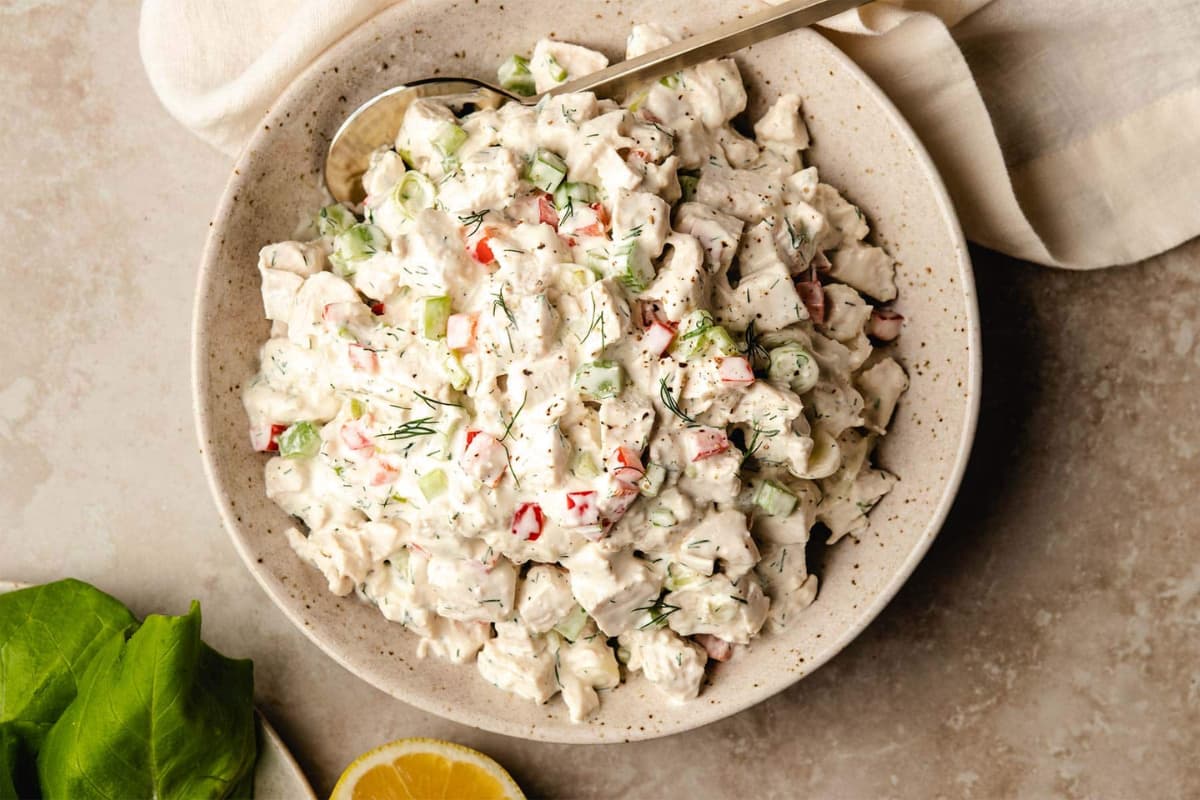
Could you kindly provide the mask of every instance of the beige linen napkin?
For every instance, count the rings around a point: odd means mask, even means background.
[[[1075,268],[1095,268],[1134,261],[1162,252],[1200,233],[1200,4],[1192,0],[889,0],[838,16],[825,25],[825,33],[879,83],[920,135],[944,176],[969,238],[994,249],[1043,264]],[[282,89],[331,44],[394,0],[143,0],[140,49],[152,85],[169,112],[204,139],[233,155]]]

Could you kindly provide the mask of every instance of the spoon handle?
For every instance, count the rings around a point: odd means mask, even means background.
[[[864,4],[868,0],[789,0],[759,12],[727,22],[714,29],[614,65],[576,80],[558,86],[538,96],[526,98],[524,102],[536,102],[543,96],[588,91],[610,96],[635,85],[707,61],[725,56],[745,47],[814,23],[841,12]]]

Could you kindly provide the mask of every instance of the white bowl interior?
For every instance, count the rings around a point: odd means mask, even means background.
[[[329,136],[352,109],[372,95],[407,79],[440,74],[492,79],[496,65],[512,52],[526,52],[542,34],[586,44],[619,59],[631,19],[617,4],[584,0],[565,5],[540,0],[506,6],[426,0],[405,0],[340,42],[281,97],[241,157],[216,217],[200,276],[194,324],[194,376],[199,432],[207,470],[222,515],[245,561],[272,597],[318,645],[356,674],[415,706],[467,724],[525,738],[569,742],[623,741],[665,735],[717,720],[774,694],[819,666],[862,630],[896,591],[932,541],[954,495],[973,436],[979,389],[978,315],[965,244],[940,180],[909,128],[872,83],[823,37],[804,30],[743,51],[737,58],[750,89],[753,116],[782,91],[799,92],[814,142],[809,161],[866,211],[879,242],[898,259],[899,308],[909,320],[896,350],[912,380],[878,460],[902,480],[872,514],[872,531],[860,541],[846,540],[816,556],[822,589],[815,604],[784,634],[765,636],[712,672],[700,698],[687,705],[669,705],[639,676],[604,696],[600,711],[586,724],[570,724],[559,698],[542,707],[511,697],[482,680],[473,667],[416,658],[416,639],[368,605],[328,593],[320,574],[295,556],[282,533],[294,522],[264,497],[261,455],[250,452],[239,390],[256,369],[257,348],[268,335],[258,296],[257,249],[270,242],[291,237],[301,219],[321,205],[320,168]],[[754,6],[707,0],[661,0],[636,21],[696,20],[693,32]]]

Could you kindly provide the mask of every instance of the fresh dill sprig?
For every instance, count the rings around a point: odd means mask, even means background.
[[[413,390],[414,395],[432,410],[435,410],[435,405],[440,406],[445,406],[462,408],[463,406],[459,403],[447,401],[442,401],[428,396],[418,391]]]
[[[669,604],[664,601],[660,600],[651,605],[633,609],[636,611],[643,611],[650,615],[650,619],[638,627],[641,630],[651,627],[659,627],[666,623],[667,618],[676,612],[680,610],[681,607]]]
[[[660,378],[660,398],[664,406],[676,416],[690,427],[698,425],[695,419],[682,411],[678,404],[678,402],[667,382],[667,378],[664,376]]]
[[[526,392],[523,396],[522,402],[509,420],[505,423],[502,412],[500,415],[500,422],[505,425],[504,432],[498,441],[503,442],[508,438],[517,419],[522,412],[526,404],[528,393]]]
[[[584,334],[578,338],[581,343],[590,336],[602,319],[603,314],[598,310],[594,295],[591,298],[591,320],[589,326]]]
[[[779,429],[765,430],[755,425],[752,430],[752,436],[750,441],[740,463],[743,464],[757,452],[762,447],[764,440],[779,435]]]
[[[481,212],[476,212],[465,215],[459,215],[458,218],[461,224],[465,226],[473,226],[467,233],[468,236],[473,236],[478,232],[484,221],[485,217],[488,212],[486,210]]]
[[[744,336],[746,346],[744,351],[747,357],[753,365],[757,359],[769,359],[769,350],[761,343],[761,336],[757,330],[755,321],[751,319],[745,331]]]
[[[512,340],[511,330],[517,326],[517,322],[513,313],[505,300],[502,288],[493,295],[494,300],[492,308],[493,316],[499,308],[508,319],[508,324],[505,329],[506,334],[511,351],[515,352],[515,348]]]
[[[812,241],[806,231],[797,231],[790,220],[785,217],[785,223],[789,237],[791,246],[793,250],[799,251],[801,246]]]
[[[377,438],[395,441],[405,440],[434,434],[438,431],[431,425],[433,417],[423,417],[408,421],[389,432],[377,434]]]

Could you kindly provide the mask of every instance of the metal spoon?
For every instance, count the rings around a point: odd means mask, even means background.
[[[324,170],[327,187],[335,200],[356,203],[365,197],[361,182],[372,152],[394,139],[408,106],[417,98],[436,99],[463,110],[494,108],[508,102],[535,104],[544,97],[588,90],[605,96],[703,62],[729,55],[737,50],[811,24],[864,3],[868,0],[791,0],[719,26],[712,30],[620,63],[530,97],[520,97],[483,82],[466,78],[433,78],[414,81],[383,92],[360,106],[347,118],[332,139]]]

